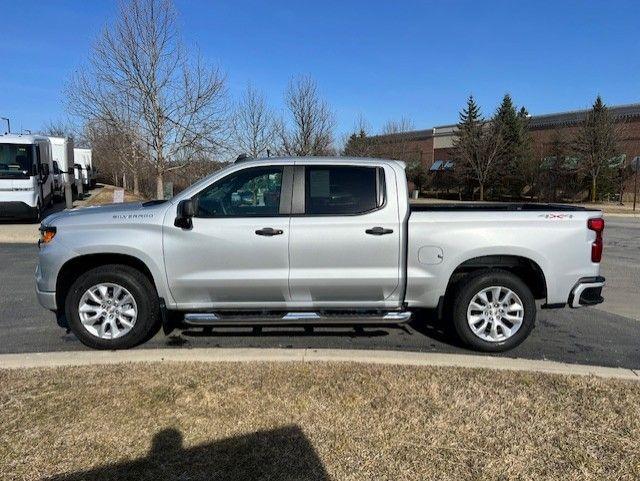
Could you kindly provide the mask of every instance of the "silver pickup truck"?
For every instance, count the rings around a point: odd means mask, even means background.
[[[237,162],[192,185],[172,200],[109,205],[62,212],[50,216],[42,222],[36,285],[40,304],[56,313],[59,325],[70,328],[85,345],[103,349],[129,348],[145,341],[164,327],[165,331],[189,326],[258,325],[396,324],[409,321],[413,309],[430,308],[452,326],[468,347],[484,351],[504,351],[521,343],[533,329],[538,303],[543,309],[600,304],[604,278],[599,275],[604,225],[601,212],[563,205],[499,204],[409,205],[404,163],[390,160],[347,158],[274,158]]]

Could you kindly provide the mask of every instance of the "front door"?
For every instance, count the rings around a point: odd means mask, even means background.
[[[290,287],[292,300],[298,307],[358,307],[363,308],[396,306],[399,298],[400,260],[400,225],[395,185],[395,175],[392,169],[381,166],[311,165],[296,169],[296,175],[304,175],[304,206],[300,215],[293,215],[291,221],[290,258]],[[295,181],[296,189],[300,189],[301,182]],[[294,208],[298,196],[294,190]]]
[[[172,218],[165,219],[164,238],[164,253],[169,287],[174,300],[183,308],[282,308],[289,299],[288,278],[289,207],[283,199],[283,189],[291,189],[292,166],[271,166],[246,168],[232,173],[208,186],[194,196],[196,211],[191,230],[174,227]]]

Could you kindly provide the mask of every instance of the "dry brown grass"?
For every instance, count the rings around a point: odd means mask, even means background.
[[[640,383],[577,377],[448,368],[428,368],[342,364],[218,364],[166,363],[48,369],[0,371],[0,478],[5,479],[41,479],[53,476],[59,480],[130,479],[311,479],[460,480],[464,479],[509,480],[640,479]]]
[[[113,203],[113,193],[116,187],[109,185],[104,185],[93,195],[86,200],[83,204],[84,206],[99,205]],[[133,202],[137,201],[144,200],[142,196],[132,194],[131,192],[125,191],[124,198],[124,202]]]

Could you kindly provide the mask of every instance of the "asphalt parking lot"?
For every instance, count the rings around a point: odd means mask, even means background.
[[[598,308],[549,310],[539,311],[537,325],[530,338],[517,348],[502,355],[510,357],[541,359],[616,367],[640,368],[640,218],[611,217],[606,220],[605,253],[602,269],[608,283],[604,294],[606,302]],[[208,332],[194,330],[174,333],[168,337],[160,334],[140,348],[145,349],[161,347],[189,348],[200,347],[267,347],[385,349],[434,352],[470,352],[460,346],[442,325],[438,324],[430,312],[417,313],[410,325],[401,327],[347,328],[317,328],[310,330],[299,328],[264,328],[259,332],[246,328],[218,328]],[[33,288],[33,274],[36,262],[37,248],[34,244],[0,244],[0,264],[2,271],[0,286],[0,353],[39,352],[78,350],[87,349],[73,336],[56,326],[53,315],[38,305]],[[7,224],[0,224],[0,229],[9,228]]]

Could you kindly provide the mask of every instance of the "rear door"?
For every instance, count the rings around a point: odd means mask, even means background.
[[[292,301],[296,307],[384,307],[397,305],[399,297],[400,255],[400,225],[394,171],[389,166],[369,164],[362,165],[323,165],[319,164],[297,165],[295,170],[289,252],[290,264],[289,283]]]

